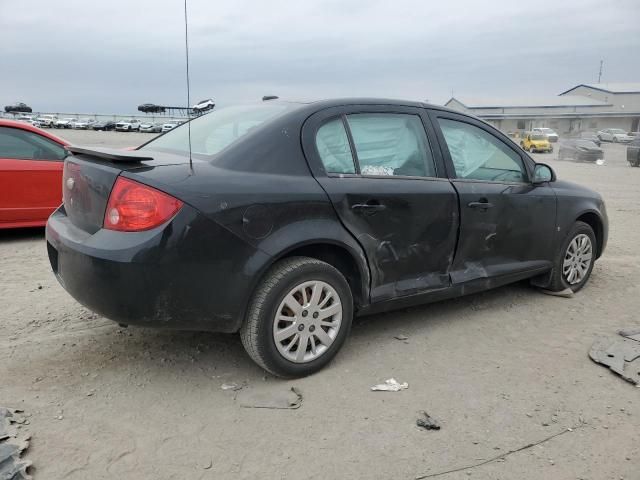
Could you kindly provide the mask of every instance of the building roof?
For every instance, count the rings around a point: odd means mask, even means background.
[[[570,95],[572,96],[554,96],[538,98],[495,99],[478,98],[468,97],[452,97],[444,106],[448,106],[451,102],[456,101],[469,109],[506,108],[542,108],[565,107],[604,106],[609,105],[608,103],[584,96]]]
[[[572,91],[580,87],[585,87],[609,93],[625,94],[632,93],[640,93],[640,82],[629,82],[625,83],[605,83],[585,84],[581,84],[577,85],[566,91],[559,94],[563,95]]]

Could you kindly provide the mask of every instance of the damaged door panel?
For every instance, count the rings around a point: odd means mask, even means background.
[[[432,116],[437,127],[438,140],[443,152],[449,175],[458,194],[460,213],[460,227],[458,244],[451,270],[452,284],[460,284],[479,279],[496,277],[517,272],[551,269],[556,221],[556,194],[547,184],[534,185],[531,181],[530,172],[526,161],[519,152],[488,131],[483,123],[448,112],[434,112]]]

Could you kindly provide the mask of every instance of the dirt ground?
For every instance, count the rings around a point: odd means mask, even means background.
[[[436,477],[448,480],[465,479],[640,479],[640,390],[591,361],[587,354],[596,334],[613,334],[621,327],[640,327],[640,257],[637,252],[640,235],[640,168],[630,168],[624,159],[625,146],[605,145],[607,165],[599,166],[556,161],[555,154],[535,156],[551,164],[561,178],[580,182],[601,192],[606,199],[611,227],[607,251],[596,265],[589,285],[571,299],[547,296],[522,283],[451,301],[356,320],[351,337],[334,362],[319,374],[288,382],[268,376],[249,359],[236,335],[174,332],[120,327],[80,306],[60,287],[50,270],[42,230],[0,232],[0,326],[0,405],[26,410],[32,442],[25,458],[33,462],[35,479],[347,479],[412,479],[483,462],[565,431],[562,435],[487,464]],[[292,410],[241,408],[236,396],[245,391],[272,393],[294,386],[303,394],[302,407]],[[58,131],[76,143],[125,146],[140,143],[149,135],[133,133]],[[395,393],[369,391],[371,386],[392,377],[409,384],[409,389]],[[443,426],[438,432],[416,428],[416,417],[424,409]],[[221,389],[222,384],[234,382],[245,387],[239,392]]]

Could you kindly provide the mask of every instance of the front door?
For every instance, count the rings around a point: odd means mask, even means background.
[[[448,167],[452,182],[459,195],[461,218],[460,235],[457,249],[451,271],[452,283],[457,284],[473,280],[520,272],[539,270],[551,267],[556,223],[556,193],[547,185],[533,185],[530,180],[533,164],[524,153],[491,127],[474,119],[446,112],[433,111],[432,115]]]
[[[371,302],[448,287],[450,283],[449,272],[455,247],[458,224],[457,194],[448,179],[438,176],[445,170],[438,151],[435,156],[424,126],[430,127],[428,119],[421,109],[395,106],[354,106],[325,111],[315,115],[305,124],[303,135],[305,149],[316,178],[328,195],[342,223],[359,242],[366,254],[371,271]]]
[[[36,133],[18,128],[8,127],[0,127],[0,226],[27,225],[42,224],[48,217],[62,202],[62,171],[65,152],[63,147]]]

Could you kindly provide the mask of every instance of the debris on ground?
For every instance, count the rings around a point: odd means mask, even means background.
[[[383,384],[374,385],[371,388],[372,391],[384,391],[397,392],[401,390],[408,389],[409,385],[405,381],[404,383],[400,383],[394,378],[387,379]]]
[[[243,390],[237,395],[236,399],[239,403],[241,407],[249,408],[284,409],[298,409],[302,404],[303,397],[301,392],[293,386],[288,390],[280,389],[261,390],[257,391],[253,389],[249,389]]]
[[[0,479],[17,480],[29,480],[33,478],[27,472],[31,465],[31,462],[22,460],[21,455],[29,446],[29,436],[24,436],[20,430],[20,434],[14,424],[21,425],[29,424],[23,414],[22,410],[12,409],[0,407]]]
[[[236,384],[238,383],[225,383],[221,385],[221,389],[226,391],[230,390],[232,391],[236,391],[241,389],[244,387],[241,385]]]
[[[408,340],[408,336],[401,334],[397,335],[395,335],[394,338],[401,341],[406,341]]]
[[[619,337],[611,337],[599,336],[594,342],[589,353],[589,357],[596,362],[604,365],[627,381],[636,385],[640,385],[640,328],[618,331]]]
[[[427,430],[440,430],[441,427],[438,422],[434,419],[425,411],[419,411],[420,417],[416,420],[416,425]]]
[[[574,291],[569,288],[559,291],[553,291],[540,288],[542,289],[538,289],[543,293],[552,296],[554,296],[566,298],[572,298],[574,295]]]

